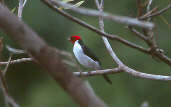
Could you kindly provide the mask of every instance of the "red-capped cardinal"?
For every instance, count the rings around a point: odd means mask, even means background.
[[[90,49],[85,46],[80,36],[71,36],[69,39],[74,46],[73,47],[73,52],[75,56],[79,63],[85,67],[94,69],[95,70],[99,70],[101,69],[100,62],[96,56],[90,51]],[[112,81],[106,76],[108,75],[103,75],[104,79],[109,83],[112,84]]]

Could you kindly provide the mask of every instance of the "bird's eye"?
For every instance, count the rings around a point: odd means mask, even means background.
[[[73,41],[77,40],[73,37],[71,37],[71,40]]]

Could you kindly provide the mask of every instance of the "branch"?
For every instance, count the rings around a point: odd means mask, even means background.
[[[118,16],[103,12],[100,12],[96,10],[81,8],[74,7],[71,5],[67,3],[67,4],[58,0],[43,0],[46,2],[50,2],[52,5],[57,6],[61,6],[66,8],[70,8],[70,10],[73,10],[75,12],[86,15],[91,16],[98,16],[98,17],[100,16],[104,18],[105,19],[111,20],[117,22],[128,25],[136,26],[148,29],[152,29],[151,30],[154,28],[154,24],[149,22],[140,21],[135,18],[133,18],[122,16]]]
[[[16,64],[20,63],[25,62],[33,61],[33,58],[22,58],[20,59],[12,60],[11,59],[10,64]],[[9,63],[7,62],[0,62],[0,65],[7,65]]]
[[[90,107],[105,107],[106,105],[87,87],[86,86],[84,82],[82,82],[80,78],[74,76],[73,73],[68,71],[66,67],[62,62],[55,49],[47,45],[37,34],[19,19],[8,10],[7,8],[0,4],[0,28],[19,45],[31,55],[42,67],[48,71],[48,72],[59,84],[73,99],[79,106]]]
[[[78,72],[74,72],[73,71],[74,75],[81,77],[79,76],[82,76],[86,77],[99,75],[108,74],[114,74],[122,72],[123,71],[119,68],[113,68],[115,69],[111,69],[99,70],[95,71],[81,72],[82,73]]]

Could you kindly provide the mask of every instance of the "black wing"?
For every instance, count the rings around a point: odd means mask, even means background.
[[[86,47],[86,44],[85,46],[82,40],[79,40],[79,42],[82,48],[84,53],[95,61],[98,61],[100,65],[100,61],[99,60],[95,55],[90,49]]]

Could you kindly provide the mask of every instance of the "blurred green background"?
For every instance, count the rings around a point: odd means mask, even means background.
[[[48,8],[48,7],[39,0],[28,0],[23,12],[23,21],[29,25],[33,29],[50,45],[65,51],[72,52],[72,44],[67,41],[67,38],[71,35],[82,35],[84,42],[93,50],[97,50],[93,52],[100,58],[103,68],[113,68],[117,66],[107,52],[103,43],[100,36],[97,36],[97,34],[82,27],[74,23]],[[155,81],[138,78],[133,77],[125,73],[121,73],[119,74],[111,75],[109,76],[114,83],[111,85],[107,84],[101,76],[97,76],[86,78],[84,79],[89,81],[98,96],[104,100],[110,107],[140,107],[143,101],[148,101],[150,107],[171,107],[171,83],[167,82]],[[14,65],[10,65],[6,76],[10,93],[21,107],[75,107],[77,106],[71,99],[59,86],[52,78],[37,65],[31,62],[26,62],[28,63],[23,63]],[[151,56],[144,54],[136,50],[130,48],[116,41],[110,41],[113,48],[116,52],[118,56],[124,63],[133,68],[142,72],[156,74],[171,75],[171,68],[166,64],[158,60],[154,60]],[[120,15],[129,16],[136,16],[136,0],[105,0],[105,6],[104,10],[111,13]],[[157,28],[155,30],[156,34],[157,42],[161,48],[165,50],[166,55],[171,56],[171,42],[170,44],[171,36],[171,28],[167,27],[169,26],[163,22],[159,16],[158,16],[153,19],[156,24]],[[144,43],[133,35],[126,29],[124,25],[109,21],[105,20],[105,31],[109,33],[116,34],[129,40],[140,45],[147,47]],[[98,17],[89,17],[70,12],[70,10],[65,10],[80,18],[88,23],[98,27]],[[152,7],[157,6],[161,9],[167,6],[171,1],[171,0],[154,0]],[[4,43],[12,46],[16,48],[20,48],[10,38],[0,31],[0,35],[4,37]],[[17,0],[5,0],[8,7],[11,9],[19,5]],[[93,0],[87,0],[82,6],[90,8],[96,8]],[[171,24],[171,9],[165,13],[161,15]],[[1,59],[4,61],[8,60],[9,52],[4,48],[3,54]],[[4,107],[4,99],[2,95],[2,91],[0,91],[0,107]],[[15,55],[13,59],[28,57],[25,55]],[[77,69],[69,67],[73,72]]]

